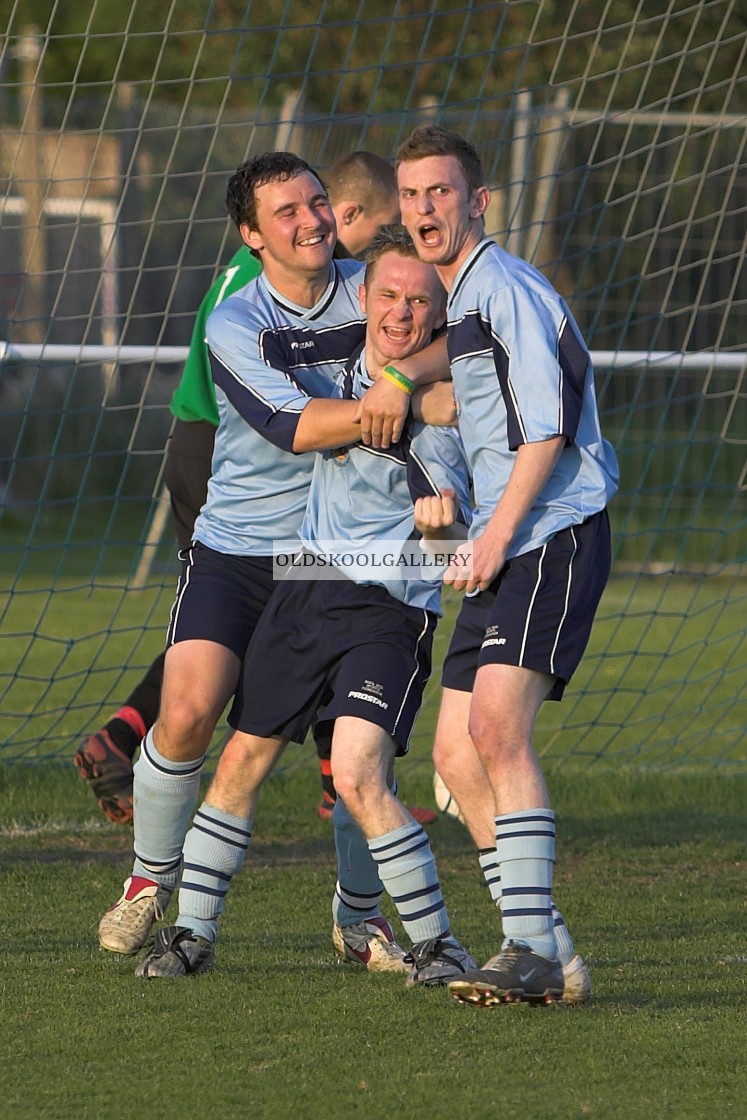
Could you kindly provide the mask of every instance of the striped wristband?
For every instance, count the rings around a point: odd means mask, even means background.
[[[386,365],[382,372],[382,376],[387,380],[396,385],[408,395],[412,395],[415,387],[414,382],[409,378],[391,365]]]

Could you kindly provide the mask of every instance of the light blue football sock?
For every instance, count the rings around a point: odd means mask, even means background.
[[[557,956],[553,919],[552,884],[555,847],[555,824],[552,810],[540,808],[500,816],[496,818],[496,849],[500,875],[500,901],[504,938],[524,944],[546,958],[553,959]]]
[[[552,905],[552,912],[557,953],[561,965],[566,966],[573,958],[577,954],[569,931],[566,925],[562,915],[553,902]]]
[[[493,902],[500,908],[501,896],[501,878],[496,849],[485,849],[479,853],[478,859]],[[562,965],[566,966],[575,955],[575,950],[571,936],[562,915],[551,899],[553,925],[558,957]]]
[[[499,907],[501,896],[501,886],[500,871],[498,863],[497,852],[495,848],[481,850],[478,855],[478,860],[493,902]]]
[[[164,886],[174,888],[178,881],[184,840],[199,792],[204,755],[196,760],[184,763],[172,762],[161,755],[155,746],[151,728],[143,741],[139,758],[133,769],[133,821],[135,857],[132,874],[154,880]]]
[[[333,812],[333,820],[337,861],[338,878],[332,904],[333,921],[342,927],[354,925],[381,914],[380,903],[384,888],[380,879],[377,866],[363,834],[340,797],[338,795]]]
[[[184,843],[184,859],[181,884],[179,892],[179,913],[175,924],[191,929],[194,933],[211,941],[216,939],[220,917],[232,878],[242,867],[251,839],[251,820],[223,811],[204,802],[198,810]]]
[[[368,846],[378,867],[380,878],[396,907],[404,929],[414,944],[444,935],[449,929],[449,919],[441,891],[435,862],[426,833],[418,822],[412,821],[386,834],[368,841]]]

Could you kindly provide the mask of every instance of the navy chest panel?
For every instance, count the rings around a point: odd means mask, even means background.
[[[525,441],[524,433],[518,406],[511,388],[509,374],[509,351],[492,332],[490,323],[475,309],[468,313],[459,321],[448,326],[448,349],[450,362],[454,363],[462,359],[483,355],[491,361],[500,389],[506,411],[508,446],[514,449]]]
[[[454,363],[460,359],[470,356],[483,353],[490,353],[493,348],[493,340],[490,323],[483,318],[478,310],[468,312],[462,319],[454,323],[449,323],[447,335],[447,347],[450,363]]]
[[[259,336],[260,355],[267,365],[277,368],[290,370],[345,363],[353,351],[359,347],[365,337],[365,321],[355,320],[338,326],[313,329],[293,326],[265,329]]]

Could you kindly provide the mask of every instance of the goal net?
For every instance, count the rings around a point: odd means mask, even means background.
[[[87,6],[11,1],[0,69],[0,760],[69,758],[77,741],[112,715],[163,645],[176,576],[176,548],[163,488],[163,452],[173,423],[170,408],[200,299],[239,245],[223,205],[227,178],[248,155],[277,147],[296,151],[322,171],[346,152],[363,148],[389,159],[414,125],[434,120],[467,135],[480,148],[492,192],[487,231],[509,250],[535,263],[567,298],[593,353],[603,427],[619,456],[622,486],[612,505],[614,564],[589,651],[563,703],[542,711],[537,748],[550,763],[588,765],[745,767],[747,722],[747,326],[745,260],[747,197],[747,24],[736,2],[604,0],[597,5],[520,0],[509,3],[322,0],[312,9],[276,0],[93,1]],[[439,692],[436,670],[417,732],[425,759]],[[437,670],[457,604],[451,593],[437,643]]]

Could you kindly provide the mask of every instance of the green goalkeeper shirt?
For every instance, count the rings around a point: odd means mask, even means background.
[[[261,271],[261,264],[243,244],[204,296],[197,313],[192,334],[188,356],[179,383],[172,396],[170,404],[171,413],[179,419],[187,422],[206,421],[217,427],[219,420],[214,383],[212,377],[205,338],[206,321],[213,309],[227,297],[231,295],[255,278]]]

